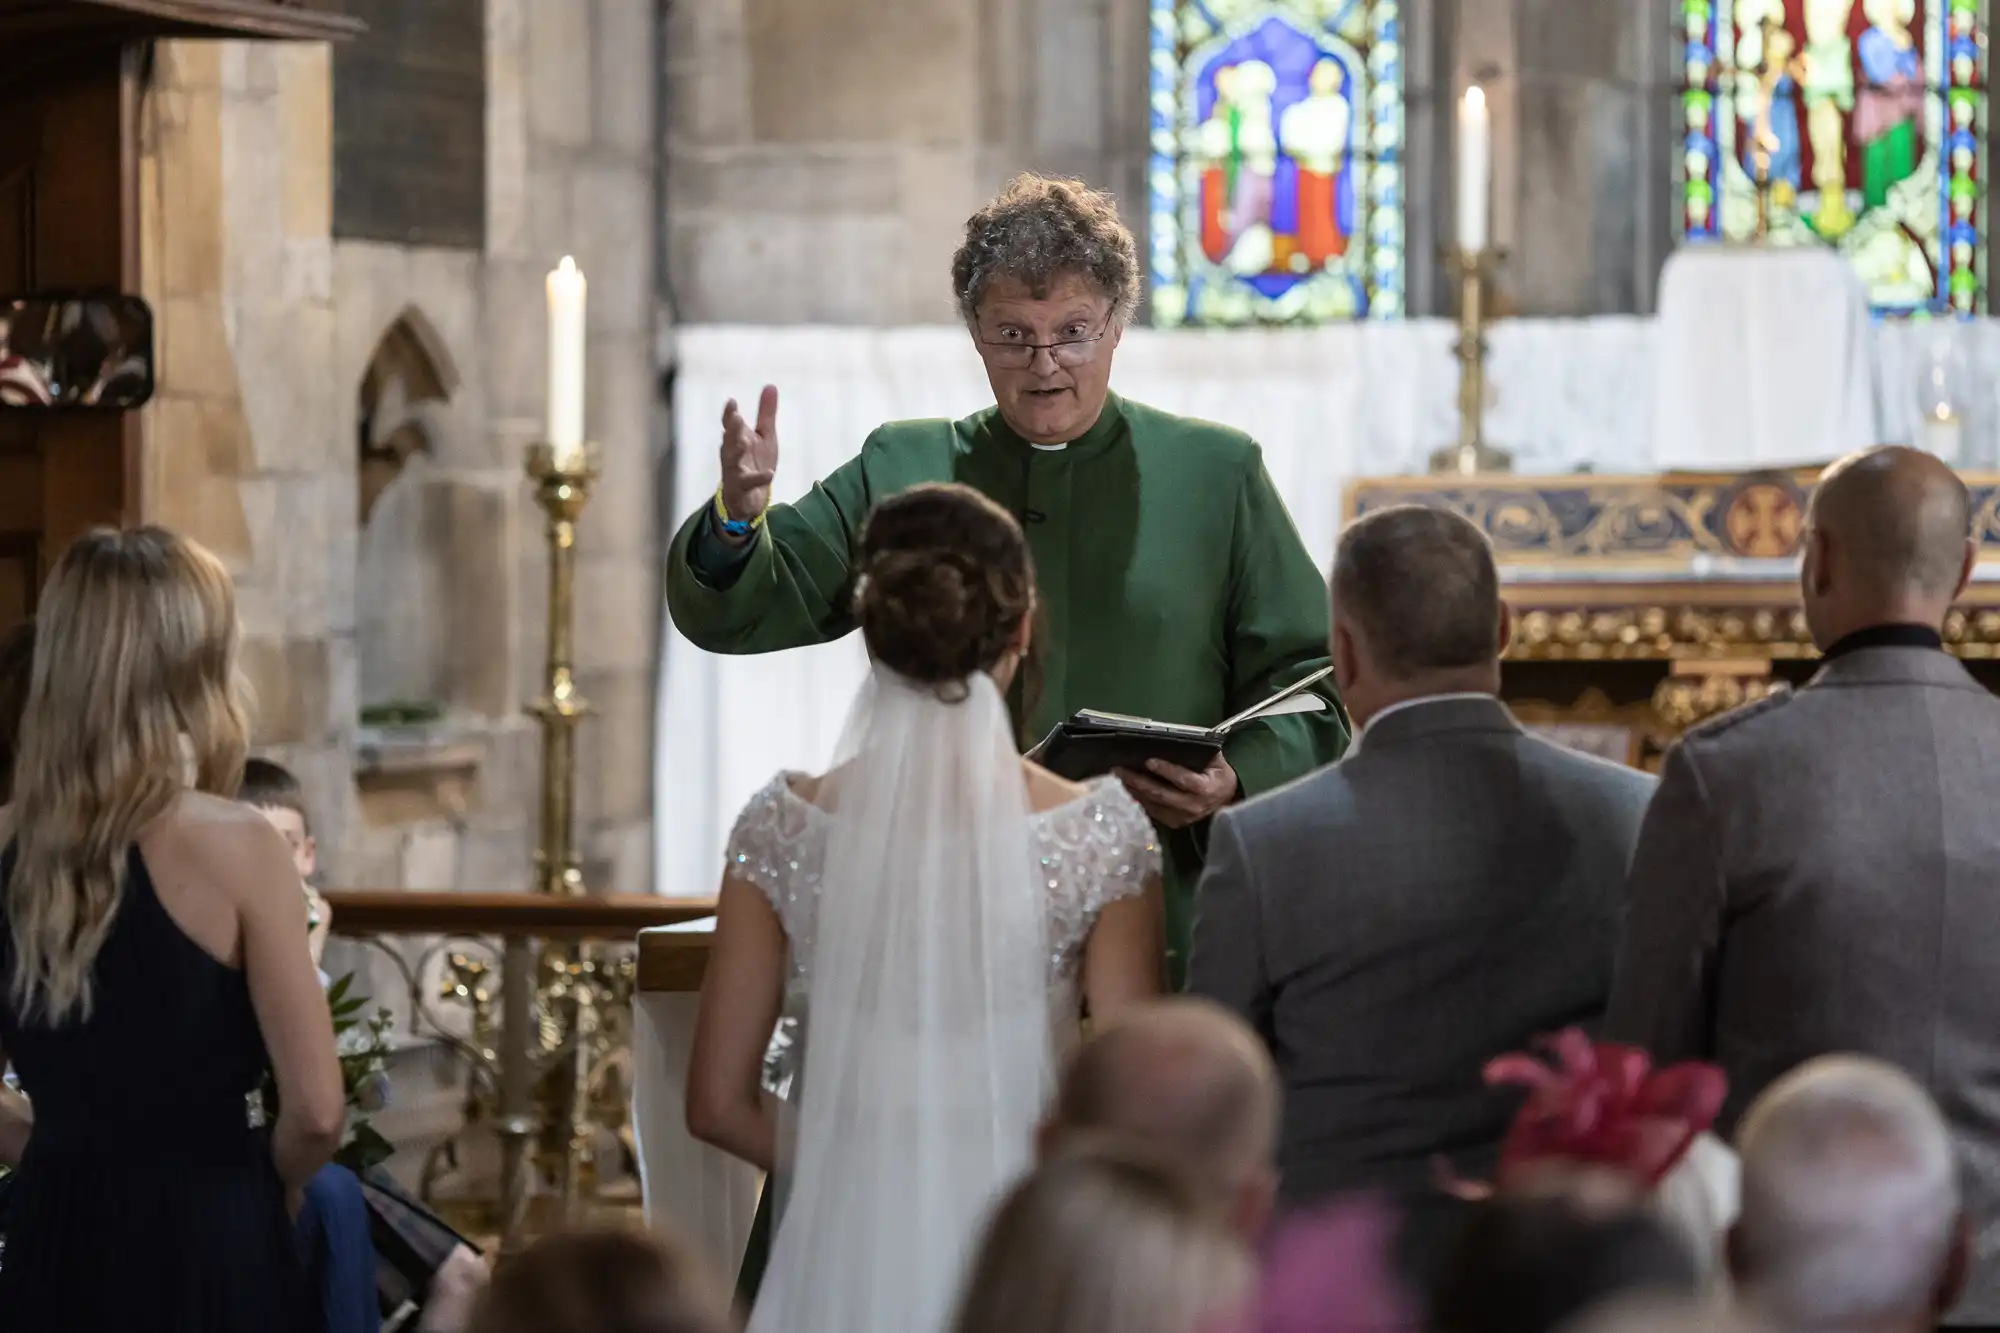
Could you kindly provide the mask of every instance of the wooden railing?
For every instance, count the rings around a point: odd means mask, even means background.
[[[637,963],[636,989],[641,993],[692,993],[700,990],[712,944],[712,932],[674,932],[654,931],[640,936]]]
[[[447,935],[576,940],[631,941],[644,929],[684,923],[714,915],[712,901],[668,899],[650,895],[593,895],[561,897],[527,893],[416,892],[393,890],[331,890],[324,894],[332,911],[332,933],[353,937],[397,935]]]

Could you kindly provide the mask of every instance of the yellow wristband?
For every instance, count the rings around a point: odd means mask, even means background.
[[[761,513],[752,520],[745,522],[731,518],[724,500],[722,487],[720,483],[715,494],[713,504],[719,522],[724,530],[732,535],[747,535],[764,525],[765,514]]]

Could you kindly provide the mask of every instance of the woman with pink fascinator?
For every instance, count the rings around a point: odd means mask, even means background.
[[[1525,1086],[1528,1095],[1502,1143],[1495,1181],[1489,1186],[1452,1185],[1456,1194],[1477,1198],[1491,1193],[1637,1189],[1690,1247],[1704,1283],[1712,1288],[1724,1282],[1721,1245],[1738,1207],[1740,1169],[1735,1153],[1709,1131],[1727,1095],[1726,1077],[1718,1067],[1694,1061],[1655,1070],[1647,1053],[1637,1048],[1593,1041],[1578,1029],[1570,1029],[1542,1043],[1547,1058],[1517,1053],[1491,1061],[1484,1072],[1488,1084]]]

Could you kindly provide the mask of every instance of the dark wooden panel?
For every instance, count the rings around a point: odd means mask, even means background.
[[[367,24],[367,34],[333,52],[334,235],[343,238],[473,248],[483,247],[485,231],[485,46],[483,0],[350,0],[347,11]]]
[[[13,538],[38,536],[43,526],[43,459],[38,449],[22,450],[0,447],[0,541]]]
[[[32,164],[18,160],[13,162],[0,161],[0,289],[10,293],[26,291],[32,282],[29,262],[32,251],[32,235],[34,212],[34,184]]]
[[[332,6],[288,0],[0,0],[0,46],[42,45],[85,38],[117,44],[161,37],[235,37],[257,39],[341,40],[353,35],[361,25]]]
[[[36,543],[32,537],[24,538],[0,535],[0,634],[33,614],[42,578],[42,570]]]
[[[71,289],[133,290],[137,285],[134,77],[130,57],[113,44],[44,65],[33,74],[0,84],[0,123],[9,127],[0,151],[0,297]],[[130,518],[138,418],[129,413],[0,413],[0,625],[31,610],[43,575],[63,548],[87,528]]]

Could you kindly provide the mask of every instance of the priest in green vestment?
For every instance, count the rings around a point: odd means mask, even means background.
[[[1024,680],[1011,701],[1024,749],[1080,708],[1212,726],[1327,663],[1329,622],[1326,586],[1265,470],[1258,445],[1239,431],[1125,401],[1108,390],[1114,354],[1139,295],[1137,248],[1109,196],[1075,182],[1023,176],[970,220],[953,272],[957,300],[988,374],[996,404],[961,421],[922,420],[881,425],[855,456],[793,505],[768,504],[779,456],[777,390],[765,387],[753,425],[731,403],[724,416],[720,490],[681,527],[669,554],[668,605],[677,628],[696,646],[721,654],[763,653],[828,641],[851,631],[852,555],[863,520],[876,501],[919,483],[952,480],[976,487],[1021,519],[1034,556],[1041,599],[1039,683]],[[1333,709],[1260,721],[1239,731],[1205,772],[1170,766],[1120,776],[1163,831],[1168,971],[1181,984],[1208,818],[1226,805],[1270,790],[1341,756],[1348,734],[1336,700]]]

